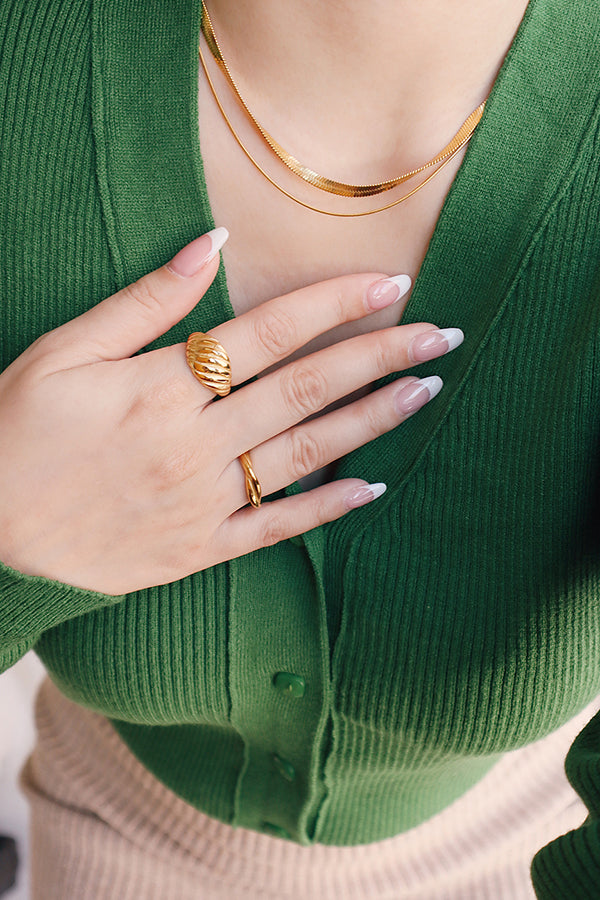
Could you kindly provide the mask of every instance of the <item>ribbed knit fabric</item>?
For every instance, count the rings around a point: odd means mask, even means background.
[[[380,842],[354,847],[303,846],[218,822],[186,804],[154,778],[127,749],[106,719],[66,700],[49,680],[43,684],[35,704],[38,742],[20,777],[31,804],[32,900],[199,900],[359,900],[533,900],[534,894],[528,871],[533,852],[551,837],[582,824],[586,809],[570,788],[561,767],[566,749],[585,721],[597,711],[600,698],[557,731],[537,742],[506,755],[476,786],[436,816],[408,832]]]
[[[337,473],[389,484],[384,498],[330,525],[175,583],[114,598],[0,568],[0,646],[4,668],[33,645],[65,695],[109,717],[136,757],[177,795],[214,818],[302,843],[355,844],[379,840],[415,827],[465,793],[504,753],[539,739],[568,720],[600,691],[599,367],[600,329],[599,114],[600,16],[593,0],[532,0],[441,213],[404,319],[461,325],[467,337],[461,348],[435,364],[446,385],[441,395],[403,426],[343,459]],[[1,368],[6,366],[41,333],[71,318],[161,263],[213,224],[202,173],[197,116],[199,0],[119,0],[4,0],[0,7],[0,118]],[[595,721],[569,752],[568,773],[590,807],[590,822],[539,853],[533,872],[540,898],[586,898],[600,881],[600,724]],[[158,343],[170,344],[233,316],[222,271],[204,301]]]

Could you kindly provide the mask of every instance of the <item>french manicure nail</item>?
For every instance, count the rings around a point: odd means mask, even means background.
[[[227,229],[223,227],[218,227],[197,238],[182,248],[167,265],[168,269],[181,277],[188,278],[196,274],[209,262],[213,259],[225,243],[229,236]]]
[[[447,329],[434,330],[417,335],[412,341],[409,348],[409,356],[413,362],[423,362],[436,358],[449,352],[459,346],[464,341],[464,335],[461,329],[455,328],[445,328]]]
[[[415,412],[421,408],[430,400],[438,394],[443,386],[442,378],[436,376],[429,376],[405,386],[397,392],[395,399],[395,406],[397,411],[402,415],[407,415]]]
[[[410,277],[406,273],[380,280],[369,286],[367,293],[367,303],[370,308],[374,310],[378,310],[390,305],[398,300],[407,293],[411,286],[412,282]]]
[[[385,483],[375,483],[362,486],[354,491],[345,498],[345,502],[348,509],[353,509],[367,504],[378,498],[386,491],[387,487]]]

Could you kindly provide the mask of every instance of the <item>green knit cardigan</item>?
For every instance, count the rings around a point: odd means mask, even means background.
[[[178,581],[116,598],[0,568],[0,662],[5,669],[33,646],[65,695],[107,716],[134,754],[175,793],[219,820],[308,843],[351,844],[379,840],[417,825],[464,793],[506,752],[553,732],[600,692],[600,114],[600,15],[595,0],[532,0],[440,216],[404,319],[459,325],[467,336],[461,348],[435,364],[446,385],[440,396],[405,424],[343,459],[337,474],[388,482],[384,498],[329,525]],[[0,4],[0,365],[3,369],[36,338],[168,260],[183,244],[212,227],[198,140],[197,81],[200,0],[3,0]],[[567,774],[591,810],[586,825],[554,841],[535,856],[532,875],[540,898],[598,897],[600,881],[600,717],[578,737],[567,758]],[[222,268],[207,297],[157,344],[181,342],[191,330],[207,330],[233,315]]]

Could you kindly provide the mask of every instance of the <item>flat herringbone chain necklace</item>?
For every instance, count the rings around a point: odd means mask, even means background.
[[[358,217],[373,214],[391,208],[412,196],[441,171],[470,139],[483,113],[485,101],[468,117],[450,143],[435,157],[424,165],[385,182],[363,185],[353,185],[332,180],[320,175],[302,164],[284,149],[257,121],[242,98],[220,49],[206,6],[202,1],[202,32],[214,58],[225,76],[236,98],[258,133],[282,162],[299,177],[316,187],[327,192],[348,197],[363,197],[375,195],[394,188],[429,168],[439,166],[413,190],[387,205],[361,213],[338,213],[327,211],[304,202],[290,193],[275,182],[258,163],[250,153],[236,132],[219,99],[200,48],[199,55],[209,86],[220,111],[234,138],[249,160],[274,187],[290,199],[307,209],[324,214],[339,217]]]

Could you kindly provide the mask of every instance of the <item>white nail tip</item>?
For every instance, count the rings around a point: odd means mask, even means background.
[[[383,495],[387,489],[387,485],[384,483],[373,483],[373,484],[366,485],[373,495],[373,499],[376,499]]]
[[[429,394],[430,399],[434,398],[441,390],[443,386],[443,382],[440,377],[435,375],[420,379],[420,385],[426,388]]]
[[[229,237],[229,231],[224,227],[220,226],[207,233],[211,240],[211,250],[209,255],[209,259],[212,259],[220,250],[226,242]]]
[[[408,292],[412,284],[412,280],[408,275],[404,274],[399,274],[401,275],[392,276],[386,279],[386,280],[391,282],[397,285],[400,291],[400,294],[398,299]]]
[[[449,345],[447,353],[459,346],[464,340],[464,334],[460,328],[447,328],[445,329],[440,329],[440,333],[443,334]]]

